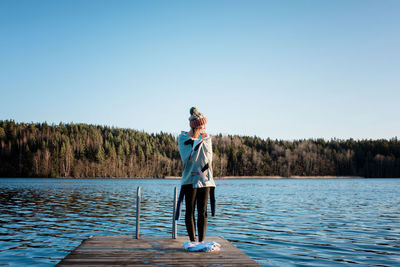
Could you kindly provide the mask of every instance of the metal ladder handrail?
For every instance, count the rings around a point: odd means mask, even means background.
[[[139,185],[137,188],[137,192],[136,211],[136,239],[140,239],[140,209],[141,193],[141,189]],[[172,225],[172,239],[176,239],[177,237],[177,224],[176,217],[177,199],[178,201],[177,192],[177,187],[175,187],[174,190],[174,199],[173,206]]]

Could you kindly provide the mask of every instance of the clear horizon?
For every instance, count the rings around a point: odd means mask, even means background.
[[[217,135],[222,134],[220,135],[225,136],[232,135],[230,136],[249,137],[255,137],[260,138],[265,140],[268,139],[282,141],[310,140],[323,139],[326,141],[335,140],[341,140],[345,141],[351,139],[356,141],[369,140],[386,140],[390,141],[391,140],[398,139],[398,136],[394,136],[389,138],[355,138],[351,137],[347,138],[343,138],[331,137],[332,138],[316,137],[287,139],[279,138],[264,137],[257,135],[246,135],[227,133],[214,133],[210,135]],[[38,123],[42,124],[46,123],[51,126],[57,126],[61,123],[65,125],[73,123],[74,124],[84,124],[96,126],[113,128],[120,129],[125,129],[138,131],[142,131],[148,134],[158,134],[162,133],[171,134],[177,137],[180,132],[173,132],[159,131],[153,132],[147,131],[143,129],[139,129],[130,127],[121,127],[113,125],[97,124],[82,122],[65,122],[59,121],[61,122],[36,121],[32,121],[28,122],[24,121],[17,121],[10,119],[6,119],[2,121],[15,121],[15,123],[23,123],[28,125],[31,123],[37,124]]]
[[[199,2],[177,1],[0,1],[0,91],[2,98],[0,109],[0,120],[13,120],[26,123],[82,123],[140,130],[151,133],[165,132],[175,134],[188,129],[189,108],[195,106],[208,117],[207,131],[213,134],[252,136],[282,140],[305,139],[389,139],[399,136],[400,92],[400,36],[398,32],[400,25],[400,1],[205,1]]]

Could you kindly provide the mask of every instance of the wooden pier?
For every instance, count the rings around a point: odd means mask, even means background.
[[[206,237],[206,242],[211,241],[218,242],[222,247],[220,252],[186,252],[183,248],[183,243],[189,240],[187,237],[178,237],[175,239],[145,236],[140,239],[135,239],[131,236],[94,236],[85,240],[74,250],[56,265],[57,266],[138,266],[203,266],[260,266],[257,263],[233,245],[227,240],[221,237]]]

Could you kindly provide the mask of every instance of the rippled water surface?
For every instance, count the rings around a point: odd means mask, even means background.
[[[263,266],[316,266],[337,265],[400,266],[400,179],[268,179],[264,180],[246,179],[217,180],[216,198],[217,202],[217,216],[209,218],[209,227],[207,235],[222,235]],[[0,265],[53,266],[90,235],[134,235],[135,229],[136,187],[142,186],[142,206],[141,235],[171,236],[173,187],[179,186],[179,180],[141,179],[136,180],[122,179],[13,179],[2,178],[0,182]],[[184,221],[178,223],[178,235],[185,235]]]

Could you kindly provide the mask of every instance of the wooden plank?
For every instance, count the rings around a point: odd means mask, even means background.
[[[187,237],[177,237],[177,239],[169,239],[165,238],[144,236],[140,240],[134,239],[130,236],[94,236],[85,240],[74,250],[56,265],[57,266],[132,266],[147,266],[151,265],[166,266],[259,266],[257,263],[233,245],[227,240],[221,237],[206,237],[206,242],[213,241],[218,242],[222,247],[221,251],[208,253],[198,252],[186,252],[183,248],[183,243],[189,240]]]

